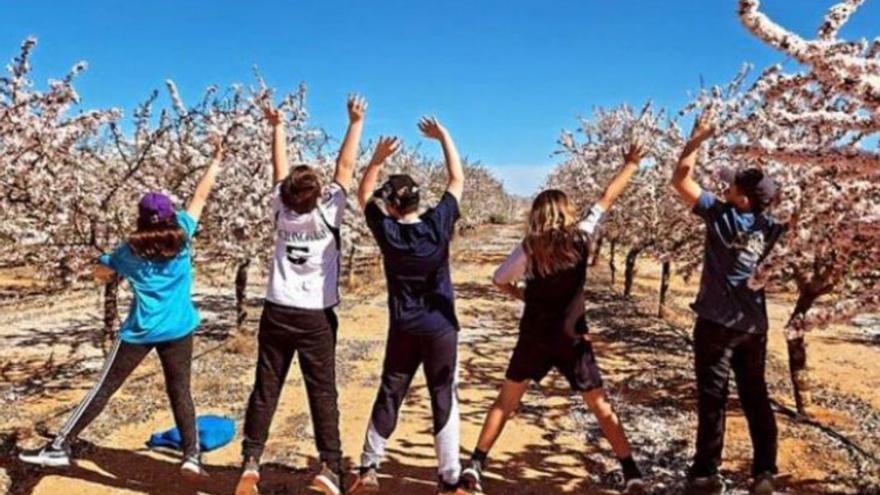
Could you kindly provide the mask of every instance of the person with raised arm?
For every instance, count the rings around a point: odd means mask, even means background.
[[[695,457],[687,475],[687,494],[721,494],[726,488],[718,470],[722,458],[729,376],[732,368],[753,446],[753,494],[772,495],[777,453],[777,427],[769,398],[766,380],[766,362],[768,321],[764,289],[751,287],[749,282],[760,264],[787,229],[767,212],[777,195],[776,183],[758,167],[746,167],[738,170],[722,169],[720,179],[729,184],[723,200],[700,187],[692,176],[701,144],[714,135],[713,112],[710,107],[696,121],[691,136],[684,148],[672,179],[672,186],[685,203],[706,223],[705,251],[699,291],[692,307],[698,317],[693,331],[698,403],[698,426]]]
[[[206,475],[202,467],[195,411],[190,388],[194,333],[200,323],[200,317],[192,299],[193,271],[192,262],[193,240],[200,217],[213,187],[225,155],[224,139],[218,136],[211,136],[213,155],[185,210],[176,210],[170,197],[160,192],[148,192],[139,202],[136,228],[125,241],[110,253],[101,254],[93,271],[96,282],[105,284],[120,276],[128,282],[133,296],[129,313],[119,329],[96,384],[76,408],[50,443],[38,451],[23,452],[19,457],[23,462],[50,467],[67,467],[71,465],[71,445],[85,428],[102,412],[112,396],[154,348],[158,353],[175,422],[181,434],[183,458],[180,470],[184,478],[197,479]]]
[[[450,250],[465,180],[462,164],[450,133],[434,118],[422,118],[418,127],[426,137],[439,141],[443,149],[448,177],[446,190],[438,204],[420,213],[421,186],[408,175],[393,174],[376,190],[377,179],[383,163],[400,145],[394,138],[380,138],[373,157],[362,178],[359,190],[359,200],[369,227],[381,251],[386,275],[390,324],[380,385],[366,432],[359,475],[351,490],[353,494],[377,493],[379,489],[377,472],[386,450],[386,446],[397,424],[399,411],[413,378],[419,367],[423,367],[430,396],[438,464],[438,494],[455,494],[458,486],[460,472],[459,449],[460,428],[457,395],[457,354],[459,323],[456,315],[449,260]]]
[[[580,394],[597,419],[622,467],[626,494],[639,494],[645,491],[643,476],[632,456],[631,449],[619,419],[608,400],[589,335],[585,312],[584,292],[588,265],[590,240],[602,218],[624,190],[637,170],[644,152],[644,144],[634,138],[625,156],[622,168],[606,187],[601,197],[580,220],[574,206],[563,191],[552,189],[542,191],[534,200],[529,214],[525,239],[515,248],[494,274],[493,282],[502,292],[525,303],[519,327],[519,337],[513,352],[500,393],[488,412],[476,447],[461,479],[462,489],[469,494],[483,493],[483,472],[489,452],[500,436],[508,420],[517,410],[525,393],[532,382],[540,382],[554,367],[566,378],[572,390]]]
[[[336,377],[336,348],[338,323],[334,308],[339,302],[340,230],[355,167],[367,104],[361,96],[350,96],[347,103],[349,124],[337,159],[333,181],[325,188],[316,169],[302,163],[288,172],[287,147],[284,113],[270,105],[265,108],[265,116],[273,131],[272,157],[274,184],[271,198],[275,231],[275,242],[264,305],[258,331],[258,354],[255,381],[245,416],[241,473],[235,495],[256,495],[260,479],[260,461],[283,386],[294,356],[298,355],[299,365],[305,384],[321,466],[310,487],[329,495],[338,495],[344,491],[344,470],[339,427],[339,413]]]

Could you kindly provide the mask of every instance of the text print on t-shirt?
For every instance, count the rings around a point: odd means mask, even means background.
[[[745,264],[750,266],[756,264],[765,251],[766,245],[764,234],[760,231],[739,231],[735,236],[731,245],[737,251],[738,258]]]
[[[295,265],[300,265],[305,264],[308,260],[310,252],[310,248],[309,244],[326,240],[330,234],[327,228],[323,226],[317,230],[309,232],[299,231],[295,232],[278,230],[277,234],[280,240],[287,243],[285,249],[288,261]]]

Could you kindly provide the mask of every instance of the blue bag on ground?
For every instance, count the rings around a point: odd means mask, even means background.
[[[197,417],[196,424],[199,438],[200,450],[206,452],[217,449],[231,442],[235,435],[235,423],[233,419],[225,417],[212,415],[206,415]],[[163,447],[181,450],[181,436],[177,427],[165,431],[154,433],[147,442],[147,446],[151,448]]]

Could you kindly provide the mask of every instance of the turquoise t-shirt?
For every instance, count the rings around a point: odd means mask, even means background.
[[[120,339],[128,343],[143,344],[165,342],[185,337],[196,329],[201,320],[193,303],[191,294],[193,280],[191,240],[197,226],[196,220],[185,211],[177,211],[176,219],[188,238],[186,245],[176,257],[170,260],[158,262],[143,259],[134,254],[127,243],[122,244],[110,254],[103,254],[99,259],[99,263],[108,266],[127,280],[133,293],[133,297],[129,314],[119,330]]]

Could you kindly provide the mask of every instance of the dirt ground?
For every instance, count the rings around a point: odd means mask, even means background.
[[[238,472],[240,435],[229,445],[204,457],[211,479],[197,485],[185,485],[178,475],[176,458],[143,447],[150,433],[173,425],[156,356],[149,357],[75,446],[77,466],[65,471],[28,468],[14,459],[20,449],[42,444],[88,390],[103,361],[99,338],[101,294],[96,289],[53,297],[0,301],[0,492],[14,494],[231,494]],[[695,409],[690,342],[692,285],[675,277],[667,319],[655,318],[658,268],[650,263],[640,264],[634,300],[621,297],[619,287],[610,288],[605,260],[590,273],[588,313],[607,387],[645,470],[651,475],[657,495],[680,493],[679,481],[693,448]],[[814,419],[806,421],[792,416],[782,326],[791,300],[779,296],[772,305],[770,372],[771,391],[778,405],[782,494],[874,493],[880,455],[880,341],[860,327],[835,327],[810,336],[810,358],[818,383]],[[490,458],[487,492],[509,495],[610,494],[619,475],[616,461],[589,411],[566,388],[562,377],[552,373],[541,385],[533,387]],[[506,299],[490,285],[491,272],[515,243],[519,227],[492,226],[458,239],[455,249],[454,278],[461,324],[461,368],[462,456],[467,456],[476,440],[485,411],[498,391],[515,338],[520,304]],[[198,334],[193,385],[198,414],[228,414],[240,424],[254,375],[255,332],[263,283],[255,276],[249,289],[249,317],[242,332],[235,331],[232,287],[215,287],[200,279],[196,295],[204,323]],[[341,324],[338,361],[343,447],[353,466],[358,457],[379,376],[387,323],[381,272],[361,278],[358,289],[348,291],[339,310]],[[266,470],[263,494],[304,493],[316,461],[307,402],[298,369],[292,369],[274,421],[265,457]],[[432,495],[436,477],[429,402],[423,379],[419,376],[411,389],[383,469],[383,494]],[[738,493],[745,493],[751,450],[745,422],[732,395],[723,472]]]

